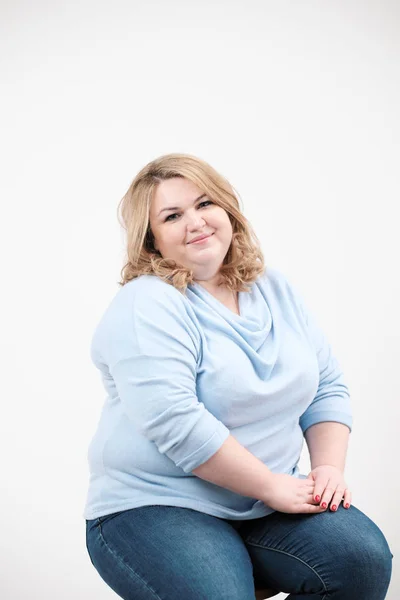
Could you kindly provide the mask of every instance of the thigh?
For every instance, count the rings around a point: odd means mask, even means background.
[[[379,600],[385,598],[391,575],[391,562],[392,556],[386,540],[378,526],[356,507],[352,506],[347,510],[340,505],[337,512],[328,511],[314,515],[274,513],[265,517],[247,522],[243,521],[238,531],[245,543],[253,564],[255,581],[292,594],[289,598],[323,598],[349,600],[359,597],[365,600]]]
[[[87,522],[87,547],[92,563],[104,581],[124,600],[175,600],[179,598],[190,600],[254,600],[254,584],[251,561],[244,542],[236,530],[224,520],[191,509],[159,505],[142,507],[117,513]]]

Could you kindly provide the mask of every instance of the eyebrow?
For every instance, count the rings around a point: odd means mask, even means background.
[[[180,207],[175,206],[173,207],[167,207],[162,209],[158,214],[158,216],[160,216],[162,212],[166,211],[175,210],[179,210]],[[193,202],[193,204],[195,203],[207,195],[208,194],[204,193],[203,194],[196,198]]]

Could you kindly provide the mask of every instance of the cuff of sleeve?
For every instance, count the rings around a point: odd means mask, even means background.
[[[189,473],[205,462],[215,454],[220,448],[229,436],[230,432],[228,428],[223,423],[219,422],[218,427],[210,439],[194,452],[175,464],[179,467],[182,468],[185,473]]]
[[[353,419],[348,413],[333,411],[319,411],[313,413],[309,415],[304,415],[301,417],[299,422],[301,427],[304,434],[307,429],[311,426],[318,423],[323,422],[336,422],[341,423],[347,426],[351,433],[352,429]]]

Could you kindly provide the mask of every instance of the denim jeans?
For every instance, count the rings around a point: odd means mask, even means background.
[[[344,510],[342,503],[336,512],[327,511],[315,515],[275,513],[257,519],[238,521],[226,520],[187,508],[153,505],[128,510],[86,521],[86,542],[91,562],[103,580],[124,600],[255,600],[255,587],[267,587],[289,593],[288,600],[384,600],[390,582],[392,555],[382,532],[369,518],[354,506]]]

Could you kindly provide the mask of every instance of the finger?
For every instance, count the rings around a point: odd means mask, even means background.
[[[297,491],[300,493],[310,494],[314,495],[314,485],[306,485],[302,484],[304,485],[299,486]]]
[[[328,481],[323,481],[322,479],[316,481],[314,487],[314,500],[319,503],[320,503],[324,492],[328,483]]]
[[[303,486],[304,489],[311,493],[313,493],[313,492],[315,488],[315,483],[312,481],[307,481],[307,483],[304,483]]]
[[[344,488],[342,488],[338,487],[335,492],[332,498],[330,505],[330,510],[334,512],[336,512],[343,498],[344,492]]]
[[[314,482],[304,480],[299,484],[298,489],[298,491],[302,493],[311,493],[312,495],[314,488]]]
[[[317,502],[315,499],[313,491],[311,491],[306,494],[305,499],[304,497],[305,502],[315,505],[320,505],[320,502]]]
[[[324,510],[321,505],[317,504],[314,504],[304,503],[299,512],[306,513],[311,513],[315,514],[316,513],[320,513],[324,512],[325,508]]]
[[[347,488],[344,492],[343,506],[347,509],[351,507],[350,506],[352,501],[352,494],[350,490],[348,489]]]
[[[335,486],[329,481],[327,486],[324,491],[322,495],[320,505],[321,503],[322,508],[326,509],[331,501],[334,494],[336,490],[336,486]]]

